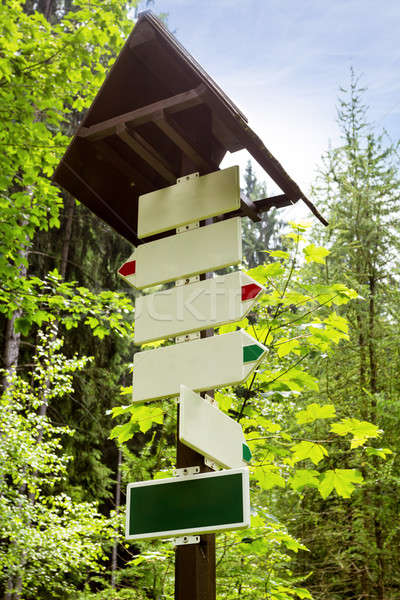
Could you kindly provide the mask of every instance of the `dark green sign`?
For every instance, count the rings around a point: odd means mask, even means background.
[[[128,484],[127,494],[127,509],[126,538],[133,539],[163,537],[170,537],[195,533],[213,532],[230,529],[236,529],[249,526],[250,513],[249,500],[249,482],[247,468],[209,473]]]

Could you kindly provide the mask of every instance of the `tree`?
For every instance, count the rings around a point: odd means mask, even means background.
[[[71,130],[78,124],[82,110],[89,106],[103,78],[111,59],[115,57],[132,25],[126,15],[134,3],[96,2],[90,5],[80,2],[23,2],[11,0],[3,3],[0,9],[0,113],[2,117],[0,132],[0,198],[2,213],[0,224],[0,271],[1,275],[0,310],[5,335],[1,337],[4,361],[3,382],[6,396],[8,385],[13,389],[16,372],[29,376],[27,369],[32,362],[39,328],[49,323],[57,323],[67,339],[65,346],[71,357],[78,346],[73,334],[77,326],[88,341],[94,335],[97,342],[112,332],[107,346],[111,353],[123,337],[129,337],[133,327],[125,315],[133,310],[128,297],[110,292],[107,286],[93,292],[76,282],[65,282],[71,257],[71,237],[76,221],[74,217],[81,211],[69,196],[62,197],[49,178],[65,150]],[[79,506],[89,515],[84,528],[83,521],[74,543],[90,532],[90,519],[94,514],[81,501],[109,498],[112,474],[109,468],[101,465],[105,428],[98,425],[96,438],[92,419],[90,433],[91,452],[84,469],[80,445],[88,449],[88,438],[83,444],[82,433],[88,395],[104,421],[104,409],[98,401],[99,393],[93,398],[94,382],[99,382],[99,365],[88,368],[90,380],[75,373],[75,387],[86,388],[86,397],[79,400],[79,409],[67,410],[75,395],[71,390],[66,398],[54,398],[50,404],[42,389],[42,405],[28,404],[26,409],[30,419],[52,417],[50,422],[77,425],[76,442],[65,436],[60,441],[68,452],[80,458],[81,464],[69,469],[64,491],[70,493],[70,509],[59,507],[59,535],[67,536],[69,524],[63,515]],[[11,542],[9,551],[19,557],[14,566],[20,570],[10,572],[8,596],[19,597],[30,576],[23,557],[17,554],[17,542]],[[36,591],[47,598],[51,587],[43,570],[43,579]],[[98,564],[91,558],[99,547],[95,551],[89,550],[87,563],[76,561],[87,569]],[[31,511],[40,510],[41,503],[36,497],[30,500]],[[53,230],[59,228],[63,199],[65,203],[62,234]],[[74,572],[73,563],[66,558],[63,573]],[[105,353],[106,344],[91,343],[96,351]],[[110,441],[106,450],[116,450]],[[29,497],[29,492],[21,490],[22,497]],[[110,359],[103,357],[109,371]],[[102,386],[103,398],[110,401]],[[89,470],[89,486],[84,474]],[[44,493],[52,494],[50,488],[45,488]],[[50,539],[43,536],[43,545]],[[45,518],[52,519],[50,512]]]
[[[363,90],[352,72],[349,90],[341,90],[345,96],[339,100],[338,119],[343,142],[326,153],[314,192],[328,216],[330,224],[326,231],[314,235],[314,239],[325,242],[330,251],[325,268],[313,276],[324,277],[327,284],[340,274],[346,284],[356,289],[361,296],[359,300],[340,308],[340,314],[348,319],[350,341],[313,368],[322,381],[321,391],[324,402],[332,402],[346,421],[356,418],[368,421],[385,432],[379,444],[374,444],[365,452],[359,451],[365,484],[354,493],[346,507],[331,501],[320,503],[312,496],[305,496],[297,510],[309,516],[303,525],[304,541],[311,551],[306,569],[314,572],[310,580],[311,588],[316,598],[372,598],[389,600],[399,597],[398,553],[393,551],[399,541],[398,513],[399,477],[397,462],[391,453],[399,449],[398,436],[398,317],[399,221],[400,187],[397,147],[385,142],[385,136],[377,134],[367,122],[367,108],[362,104]],[[353,463],[341,444],[332,449],[337,461],[346,468]],[[382,456],[388,456],[387,464],[382,466]]]
[[[248,268],[252,268],[264,263],[266,259],[266,250],[272,250],[283,249],[281,232],[283,227],[283,223],[278,217],[278,213],[276,208],[272,208],[267,212],[261,214],[261,221],[256,223],[247,218],[242,219],[243,254]],[[266,197],[267,191],[265,182],[259,182],[254,172],[251,161],[248,161],[245,171],[244,179],[245,183],[244,194],[251,200],[255,200]]]
[[[46,415],[39,414],[38,409],[42,404],[44,395],[49,403],[72,392],[72,378],[76,370],[84,368],[88,361],[86,357],[68,359],[61,354],[62,340],[54,338],[54,331],[40,331],[29,377],[31,384],[26,379],[13,374],[1,399],[0,424],[1,443],[0,504],[0,546],[1,584],[8,589],[6,597],[36,598],[44,592],[54,598],[64,598],[66,593],[76,591],[77,587],[85,578],[86,569],[100,569],[103,556],[103,545],[112,532],[111,523],[99,513],[95,504],[88,502],[75,503],[63,490],[63,482],[66,476],[69,458],[61,453],[63,436],[73,435],[73,430],[64,426],[54,426]]]
[[[109,59],[117,52],[130,25],[125,15],[130,5],[122,7],[117,1],[104,4],[96,2],[89,7],[78,2],[55,5],[46,4],[45,14],[35,9],[34,5],[17,0],[9,0],[2,4],[0,15],[0,113],[3,119],[0,134],[0,196],[2,213],[0,243],[0,270],[2,281],[0,297],[0,311],[9,321],[6,329],[4,349],[5,367],[11,372],[18,364],[19,344],[23,326],[38,311],[28,274],[28,255],[33,237],[37,231],[59,226],[60,194],[48,180],[67,145],[65,122],[90,103],[102,80]]]

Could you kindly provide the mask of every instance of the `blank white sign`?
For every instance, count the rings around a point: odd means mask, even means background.
[[[171,288],[161,292],[145,295],[137,298],[135,308],[135,344],[141,344],[151,341],[177,336],[242,320],[256,303],[265,288],[240,270],[223,276],[217,276],[211,279]]]
[[[246,379],[262,359],[266,348],[242,330],[202,339],[180,343],[161,348],[138,352],[134,355],[133,378],[133,402],[140,402],[178,396],[180,392],[180,385],[183,384],[195,391],[203,391],[218,387],[236,384]],[[255,350],[255,356],[253,361],[250,350]],[[247,355],[249,349],[251,357]]]
[[[241,230],[241,220],[239,216],[226,220],[147,243],[139,246],[119,270],[120,276],[137,290],[174,280],[212,271],[228,266],[240,263],[242,259]],[[132,265],[132,273],[127,275],[122,274],[126,263]]]
[[[142,238],[173,229],[193,222],[202,220],[236,210],[240,208],[239,167],[235,166],[223,170],[214,172],[200,177],[194,177],[171,186],[145,194],[139,197],[138,206],[138,237]]]
[[[243,459],[243,451],[242,446],[245,440],[241,425],[202,397],[185,386],[181,384],[179,403],[179,438],[181,442],[213,461],[226,468],[234,468],[241,467],[247,464]]]

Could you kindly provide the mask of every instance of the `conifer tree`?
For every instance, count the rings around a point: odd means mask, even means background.
[[[400,540],[400,528],[398,524],[399,467],[390,450],[398,450],[399,402],[399,384],[397,375],[399,364],[399,340],[398,317],[399,305],[398,282],[400,231],[399,227],[400,181],[398,175],[399,159],[396,146],[387,142],[384,134],[377,133],[368,122],[367,109],[363,103],[363,89],[352,71],[349,89],[341,92],[345,95],[339,100],[338,121],[341,132],[341,144],[327,151],[314,192],[330,223],[329,227],[314,236],[331,251],[325,267],[320,272],[328,284],[338,276],[342,281],[359,292],[360,300],[340,308],[341,312],[350,322],[350,343],[331,353],[314,368],[324,383],[324,400],[333,403],[342,416],[348,419],[358,418],[376,425],[385,432],[379,443],[359,451],[365,483],[346,503],[333,500],[321,502],[312,495],[305,495],[298,509],[304,515],[302,540],[311,550],[302,569],[313,572],[310,582],[314,598],[340,598],[390,600],[398,598],[400,581],[399,557],[396,549]],[[339,444],[334,454],[346,469],[352,465],[344,446]],[[381,462],[382,455],[389,457],[385,465]]]
[[[247,218],[242,219],[243,253],[248,267],[252,268],[264,263],[268,258],[268,254],[264,250],[272,250],[282,249],[281,231],[284,223],[278,218],[278,213],[276,208],[272,208],[267,212],[261,214],[261,222],[255,223]],[[255,200],[266,197],[267,193],[266,183],[258,180],[253,168],[251,161],[249,160],[246,166],[244,177],[245,186],[244,191],[245,195],[251,200]]]

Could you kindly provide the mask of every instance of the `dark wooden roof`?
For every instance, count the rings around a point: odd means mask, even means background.
[[[136,233],[138,195],[173,184],[179,176],[196,171],[203,174],[217,170],[226,152],[232,152],[245,148],[282,190],[283,194],[253,203],[243,199],[241,212],[257,220],[257,213],[268,209],[272,206],[285,206],[303,199],[315,215],[326,224],[316,209],[248,125],[244,115],[153,14],[148,11],[142,13],[57,168],[53,179],[133,244],[139,244]]]

